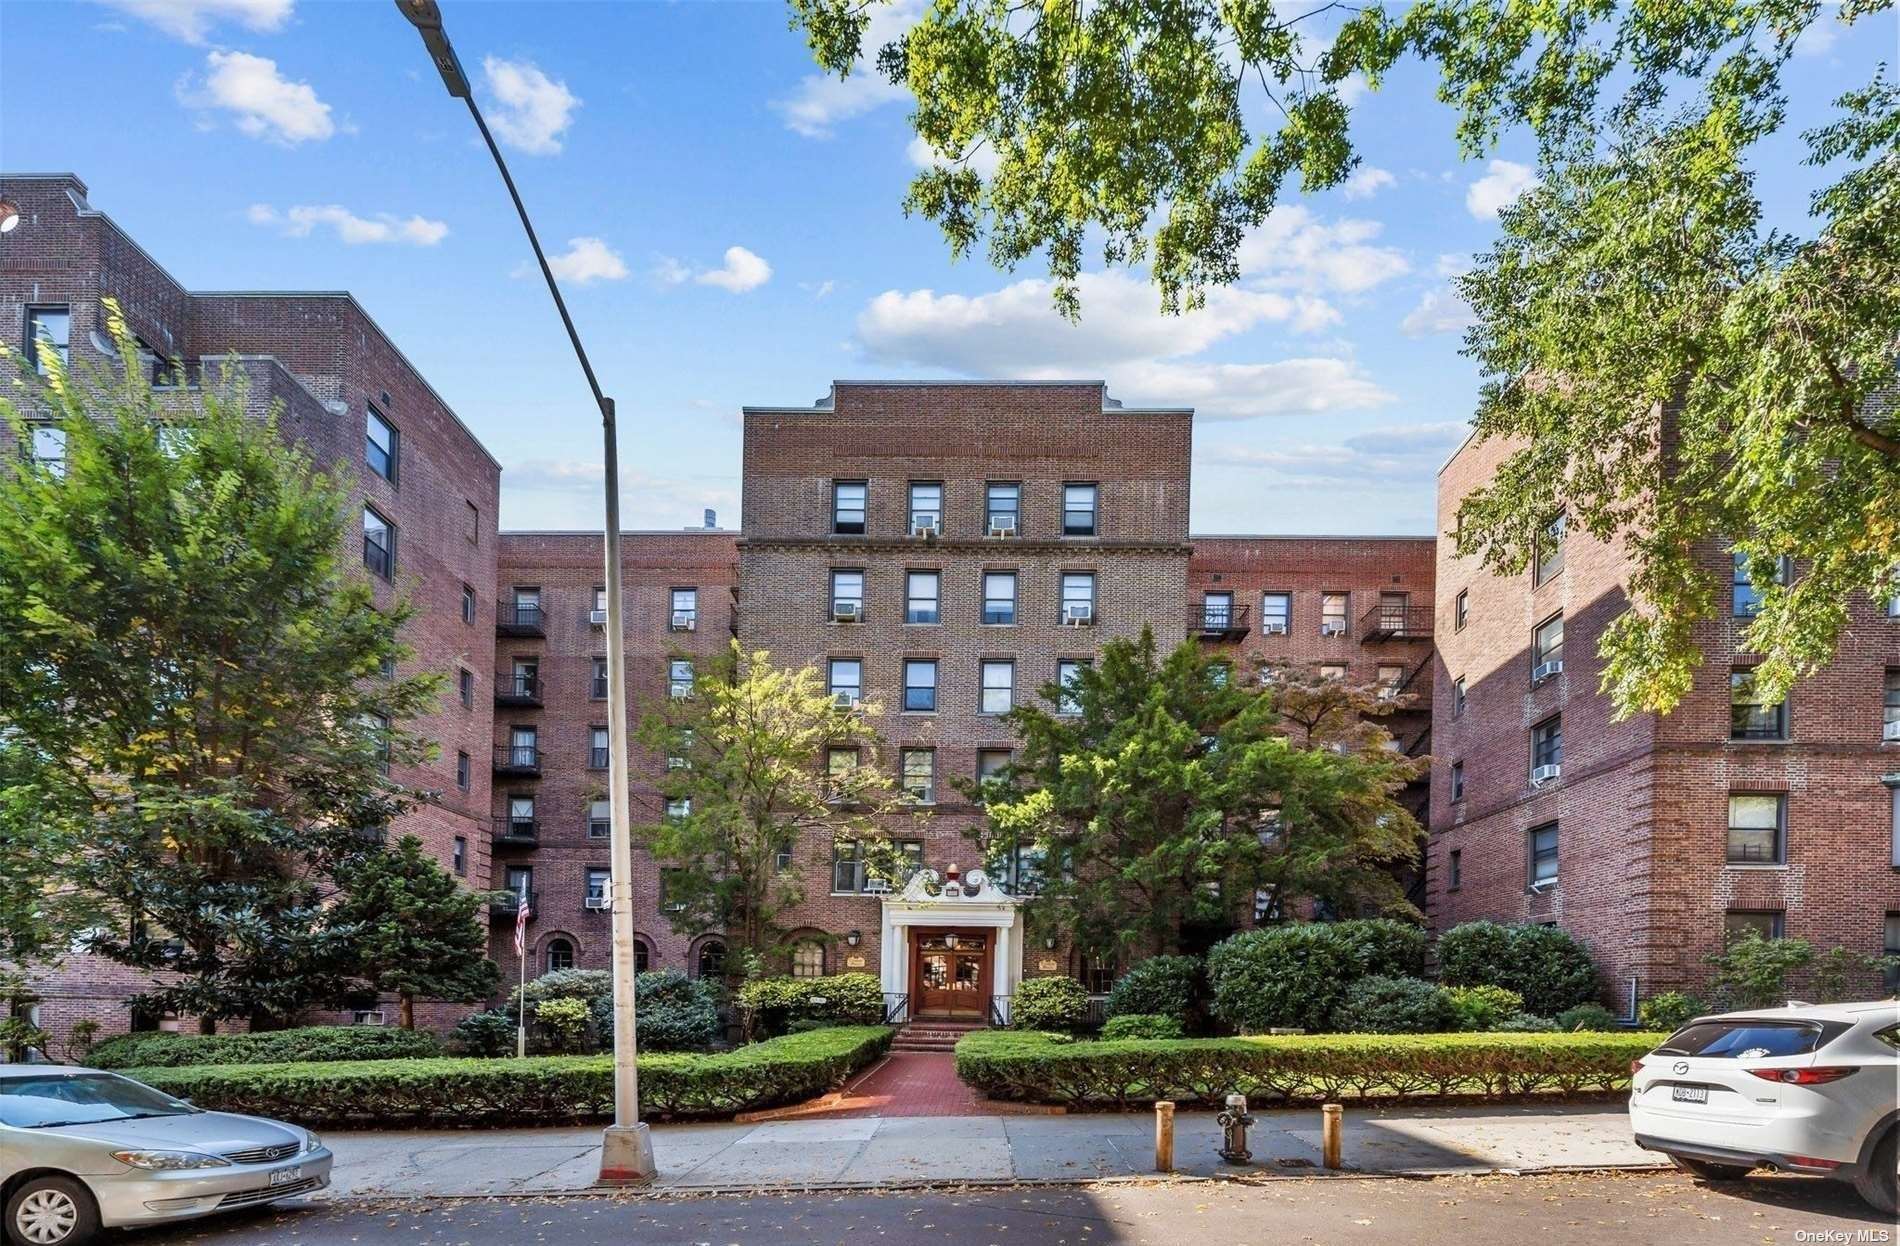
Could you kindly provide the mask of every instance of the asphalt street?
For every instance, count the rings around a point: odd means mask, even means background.
[[[1710,1187],[1670,1174],[1594,1173],[1421,1179],[1278,1179],[1248,1185],[1204,1182],[747,1196],[527,1197],[392,1203],[337,1201],[290,1211],[249,1213],[175,1229],[121,1235],[121,1246],[170,1246],[175,1243],[349,1246],[385,1242],[416,1246],[626,1246],[795,1246],[799,1244],[905,1246],[1251,1246],[1255,1243],[1405,1243],[1409,1246],[1524,1246],[1528,1242],[1588,1242],[1593,1246],[1655,1246],[1659,1244],[1891,1243],[1900,1235],[1842,1186],[1792,1178],[1762,1177]]]

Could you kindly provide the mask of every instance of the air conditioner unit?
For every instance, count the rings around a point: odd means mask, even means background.
[[[1012,516],[992,516],[989,522],[988,535],[993,538],[1006,538],[1015,535],[1016,529],[1016,518]]]
[[[939,523],[937,519],[928,515],[912,515],[911,534],[913,538],[932,538],[938,535],[939,529]]]
[[[1078,626],[1091,624],[1093,620],[1093,606],[1089,603],[1066,603],[1063,608],[1063,623],[1068,626]]]
[[[1556,886],[1556,880],[1532,881],[1528,886],[1528,890],[1536,894],[1541,894],[1548,891]]]
[[[1539,683],[1564,671],[1562,659],[1556,659],[1539,664],[1533,670],[1531,676],[1533,683]]]
[[[891,890],[890,884],[887,880],[879,878],[870,878],[865,880],[861,890],[863,894],[872,895],[878,895],[889,894]]]
[[[1886,741],[1900,741],[1900,720],[1886,722],[1883,726],[1882,738]]]
[[[861,603],[856,601],[834,601],[832,607],[832,617],[834,621],[843,622],[858,622],[861,615]]]
[[[1530,774],[1530,781],[1533,786],[1538,786],[1557,779],[1561,772],[1561,766],[1556,764],[1534,767]]]
[[[607,620],[607,610],[603,608],[590,610],[588,618],[589,622],[592,626],[599,627],[604,626]]]
[[[1378,692],[1378,699],[1382,701],[1389,701],[1396,700],[1400,694],[1400,689],[1394,685],[1381,686]]]
[[[605,910],[611,908],[611,897],[604,895],[589,895],[584,898],[584,907],[589,910]]]
[[[1288,631],[1287,625],[1283,623],[1263,623],[1260,631],[1264,635],[1285,635]]]
[[[357,1010],[352,1013],[352,1024],[368,1026],[384,1026],[386,1022],[386,1013],[382,1010]]]
[[[837,708],[854,709],[860,705],[860,698],[859,694],[843,691],[834,693],[833,700]]]
[[[683,611],[675,611],[672,615],[671,628],[675,631],[696,631],[696,616],[693,612]]]
[[[1344,624],[1330,624],[1322,623],[1319,633],[1323,636],[1339,636],[1346,634],[1346,628]]]

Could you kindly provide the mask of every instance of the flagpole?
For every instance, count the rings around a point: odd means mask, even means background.
[[[525,996],[526,972],[526,947],[525,932],[528,903],[527,893],[523,892],[518,899],[517,925],[515,942],[518,955],[519,971],[517,1058],[525,1058],[525,1024],[527,1001]]]

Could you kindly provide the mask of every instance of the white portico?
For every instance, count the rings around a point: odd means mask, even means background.
[[[900,892],[882,900],[881,946],[881,983],[889,1002],[907,1001],[908,1016],[1008,1020],[1009,1005],[1021,975],[1023,920],[1019,901],[1002,890],[980,869],[959,876],[954,865],[943,871],[920,869]]]

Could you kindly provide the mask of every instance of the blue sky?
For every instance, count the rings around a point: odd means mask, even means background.
[[[1198,407],[1192,526],[1199,532],[1431,532],[1434,472],[1460,437],[1475,394],[1475,369],[1459,355],[1459,310],[1444,281],[1495,233],[1494,210],[1530,177],[1521,135],[1488,160],[1461,162],[1426,73],[1412,65],[1354,103],[1363,168],[1348,188],[1288,201],[1243,250],[1244,280],[1189,318],[1162,318],[1140,274],[1088,272],[1079,328],[1053,317],[1039,264],[1002,274],[980,259],[953,264],[934,226],[898,207],[917,166],[904,97],[870,74],[841,84],[818,78],[780,3],[446,3],[445,20],[551,252],[604,385],[619,400],[630,526],[684,527],[709,505],[737,523],[740,405],[810,402],[836,377],[1103,376],[1123,401]],[[193,289],[351,289],[504,465],[502,525],[515,528],[598,528],[598,422],[497,178],[460,103],[447,98],[414,33],[386,0],[127,0],[14,3],[0,14],[0,169],[78,172],[94,200]],[[1829,21],[1806,38],[1789,74],[1794,131],[1824,115],[1827,99],[1897,52],[1890,14],[1847,30]],[[1813,180],[1781,139],[1762,156],[1770,212],[1794,224]]]

